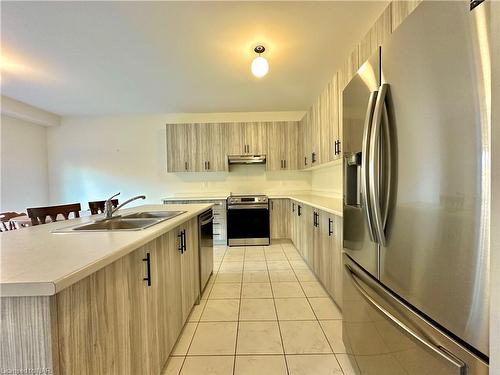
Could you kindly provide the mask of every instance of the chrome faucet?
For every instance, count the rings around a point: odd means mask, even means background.
[[[127,204],[135,200],[140,199],[145,199],[146,197],[147,196],[143,195],[136,196],[127,200],[115,208],[113,208],[112,199],[121,194],[119,192],[106,200],[104,209],[104,213],[105,219],[110,219],[113,217],[113,213]]]

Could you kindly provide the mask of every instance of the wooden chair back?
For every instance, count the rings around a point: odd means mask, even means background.
[[[45,224],[48,215],[52,221],[57,221],[57,217],[60,213],[64,217],[64,221],[69,219],[69,214],[73,213],[76,218],[80,217],[79,212],[81,209],[80,203],[74,203],[70,204],[53,206],[42,207],[28,208],[27,211],[28,215],[31,220],[33,225]]]
[[[13,222],[8,221],[10,220],[10,219],[15,217],[25,215],[24,213],[10,212],[2,212],[4,213],[0,213],[0,220],[1,224],[0,229],[1,231],[5,231],[17,229]]]
[[[88,202],[89,208],[91,212],[92,216],[93,215],[101,213],[104,213],[105,205],[105,200],[101,201],[96,201]],[[111,201],[114,208],[115,208],[119,205],[118,199],[112,199]]]

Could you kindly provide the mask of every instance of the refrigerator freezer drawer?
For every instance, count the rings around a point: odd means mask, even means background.
[[[343,312],[342,337],[351,365],[360,374],[368,373],[391,374],[457,374],[461,375],[472,374],[477,375],[488,374],[488,366],[485,362],[422,316],[414,311],[370,276],[344,252]]]

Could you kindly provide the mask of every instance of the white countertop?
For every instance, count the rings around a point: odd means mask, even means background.
[[[275,193],[277,194],[270,193],[266,195],[272,199],[290,199],[336,215],[342,217],[343,205],[342,199],[312,194],[299,194]],[[229,194],[224,195],[221,193],[215,193],[212,195],[203,195],[197,196],[191,195],[166,197],[162,200],[171,201],[181,201],[186,200],[190,201],[203,200],[225,200]]]
[[[65,221],[61,221],[2,233],[0,237],[1,244],[0,253],[0,296],[44,296],[53,295],[131,252],[164,233],[169,231],[210,208],[212,204],[191,204],[182,206],[182,210],[187,212],[178,216],[143,230],[131,231],[52,233],[54,229],[80,224],[94,220],[103,215],[97,215]],[[122,214],[140,211],[156,211],[181,210],[180,205],[143,205],[128,209],[120,210]]]

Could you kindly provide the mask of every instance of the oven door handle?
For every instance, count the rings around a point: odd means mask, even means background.
[[[231,205],[227,207],[228,210],[241,209],[264,209],[268,210],[268,205],[254,204],[245,204],[243,205]]]

